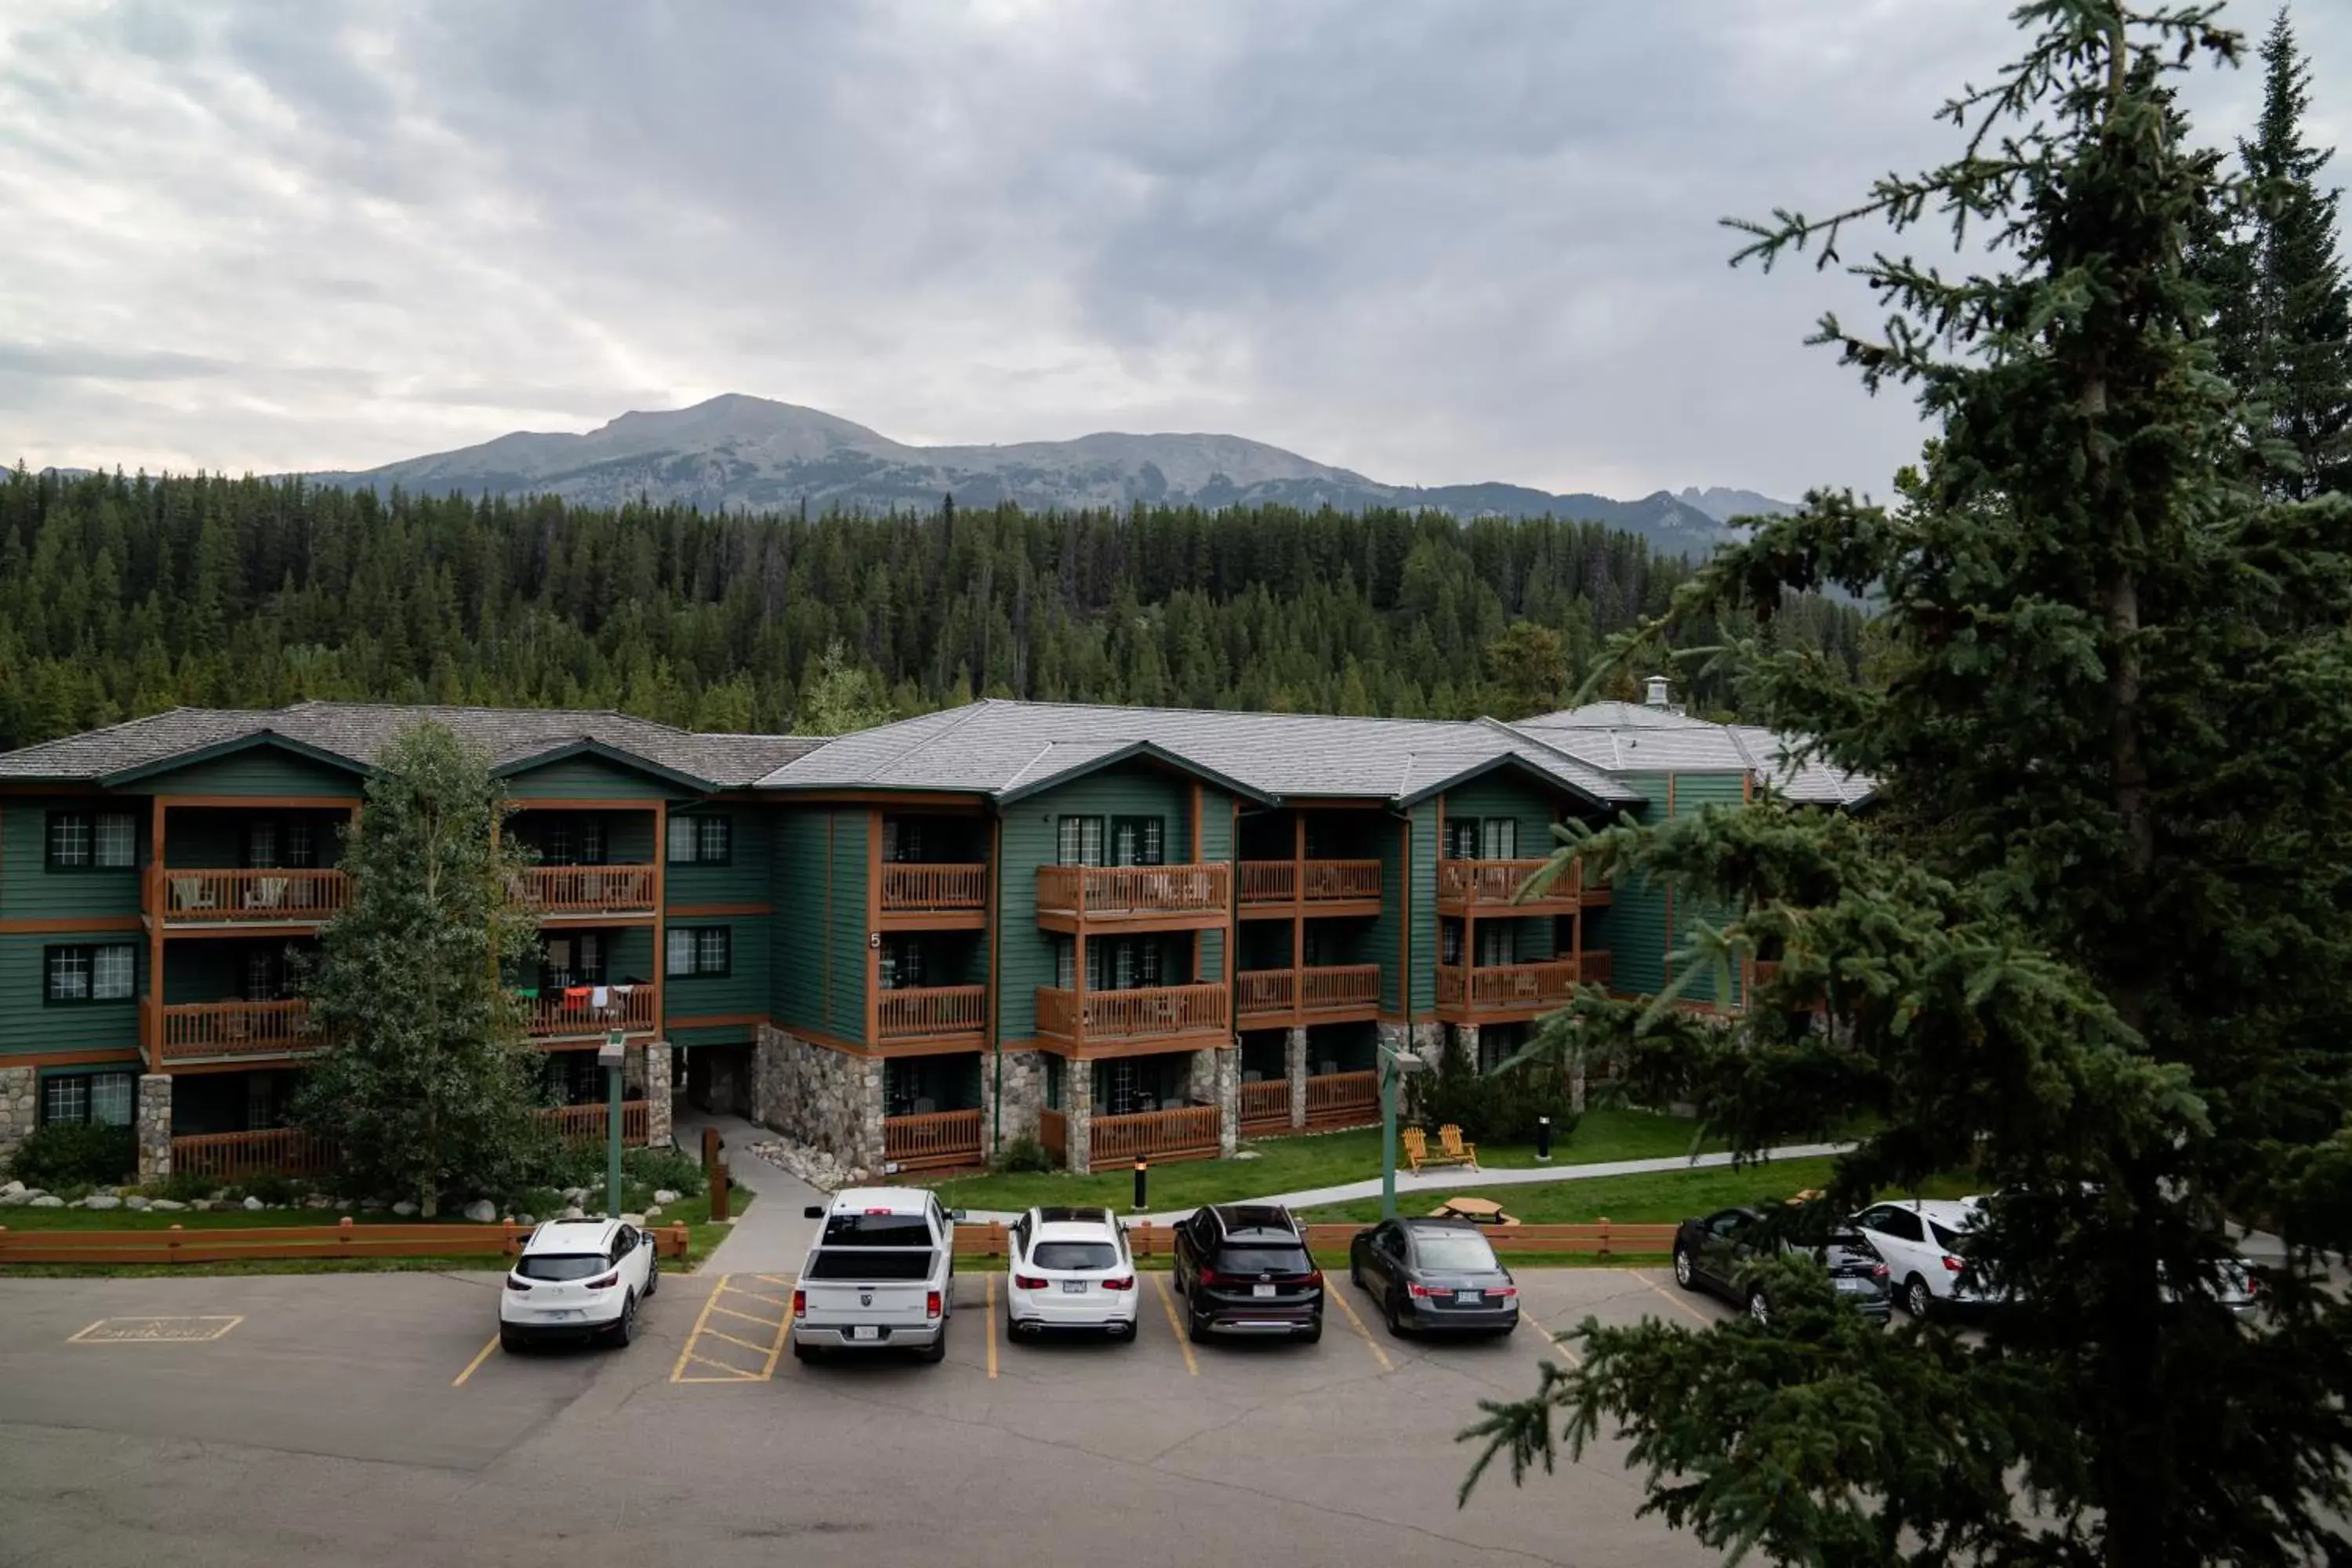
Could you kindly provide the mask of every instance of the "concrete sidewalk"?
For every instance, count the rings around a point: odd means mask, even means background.
[[[815,1237],[819,1225],[803,1217],[803,1206],[826,1201],[824,1194],[751,1154],[751,1143],[773,1135],[745,1119],[684,1109],[677,1115],[676,1134],[679,1146],[698,1159],[704,1126],[716,1128],[725,1145],[724,1157],[735,1187],[749,1191],[756,1199],[733,1225],[730,1233],[699,1268],[698,1273],[796,1274]]]
[[[1400,1198],[1408,1194],[1451,1195],[1467,1190],[1727,1167],[1735,1162],[1728,1152],[1696,1155],[1480,1171],[1443,1166],[1415,1176],[1401,1167],[1396,1176]],[[1236,1202],[1268,1203],[1301,1208],[1380,1196],[1382,1182],[1377,1177],[1315,1189],[1229,1200]],[[1781,1147],[1766,1152],[1765,1160],[1778,1161],[1836,1155],[1853,1147],[1852,1143],[1819,1143]],[[1018,1211],[966,1210],[966,1219],[976,1222],[1016,1219]],[[1156,1212],[1140,1217],[1153,1224],[1175,1224],[1194,1211],[1187,1208]]]

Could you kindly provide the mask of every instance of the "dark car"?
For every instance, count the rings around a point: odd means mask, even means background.
[[[1681,1221],[1674,1246],[1674,1269],[1677,1282],[1686,1289],[1707,1291],[1745,1307],[1759,1323],[1769,1322],[1772,1306],[1763,1286],[1746,1278],[1749,1263],[1778,1252],[1809,1257],[1827,1268],[1835,1290],[1869,1318],[1882,1321],[1890,1317],[1893,1300],[1886,1265],[1866,1239],[1851,1229],[1837,1227],[1817,1242],[1801,1240],[1769,1227],[1757,1210],[1732,1207],[1706,1216]]]
[[[1312,1342],[1320,1339],[1323,1319],[1323,1279],[1307,1248],[1305,1237],[1286,1208],[1268,1205],[1236,1205],[1202,1207],[1175,1228],[1174,1289],[1185,1298],[1189,1335],[1196,1342],[1215,1334],[1287,1336]]]
[[[1389,1331],[1399,1336],[1410,1330],[1508,1335],[1518,1324],[1517,1289],[1511,1275],[1497,1260],[1486,1235],[1471,1222],[1432,1218],[1390,1219],[1357,1234],[1350,1241],[1349,1280],[1378,1301]]]

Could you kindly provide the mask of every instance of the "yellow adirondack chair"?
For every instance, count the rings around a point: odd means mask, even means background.
[[[1402,1131],[1401,1142],[1412,1173],[1418,1173],[1422,1166],[1431,1160],[1426,1142],[1426,1136],[1422,1129],[1410,1127]]]
[[[1447,1163],[1465,1164],[1474,1171],[1478,1170],[1475,1143],[1465,1143],[1459,1125],[1447,1124],[1440,1127],[1440,1140],[1443,1155]]]

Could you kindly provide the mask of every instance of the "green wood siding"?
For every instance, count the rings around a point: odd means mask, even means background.
[[[266,745],[257,745],[243,751],[142,779],[129,788],[142,795],[291,795],[360,798],[364,784],[357,773]]]
[[[146,942],[142,932],[125,931],[68,934],[0,933],[0,1057],[37,1053],[109,1049],[136,1052],[139,1043],[139,996],[145,994],[149,978]],[[137,975],[133,999],[51,1005],[45,1002],[45,948],[56,945],[131,945],[136,952]]]
[[[755,1034],[755,1025],[730,1025],[707,1027],[673,1027],[666,1032],[672,1044],[689,1047],[713,1047],[740,1045],[752,1041]]]
[[[868,965],[866,898],[869,812],[861,808],[843,808],[831,813],[831,915],[825,964],[831,980],[823,1028],[842,1039],[864,1041],[866,991]]]
[[[1448,834],[1456,823],[1467,819],[1509,818],[1516,823],[1517,856],[1535,859],[1548,855],[1554,847],[1550,827],[1569,807],[1564,796],[1543,790],[1530,780],[1507,771],[1496,771],[1445,793],[1443,798]]]
[[[523,805],[533,799],[644,799],[649,802],[677,794],[675,787],[609,759],[582,753],[507,775],[505,782],[510,798]]]
[[[1439,858],[1438,809],[1435,801],[1425,801],[1411,808],[1412,834],[1412,864],[1409,873],[1412,910],[1410,1013],[1417,1016],[1433,1011],[1435,997],[1435,968],[1439,953],[1436,901],[1436,864]]]
[[[0,800],[0,920],[72,920],[137,915],[141,910],[142,877],[139,868],[97,868],[52,871],[47,868],[46,850],[48,816],[54,811],[126,812],[133,816],[139,839],[139,860],[142,868],[148,858],[151,803],[142,798],[94,796],[49,798],[9,796]]]
[[[772,895],[771,868],[777,814],[749,804],[698,807],[690,812],[673,812],[673,822],[680,816],[725,817],[730,823],[730,858],[726,864],[671,863],[667,868],[666,897],[667,905],[776,903]]]
[[[1366,961],[1380,963],[1382,969],[1381,1008],[1391,1015],[1402,1009],[1402,973],[1401,970],[1406,880],[1404,870],[1403,824],[1393,816],[1383,813],[1378,819],[1381,828],[1372,847],[1381,864],[1382,900],[1381,912],[1371,924],[1368,938],[1371,957]]]
[[[1201,862],[1232,864],[1235,858],[1235,815],[1233,796],[1223,790],[1203,784],[1201,794]],[[1222,929],[1198,932],[1199,977],[1203,981],[1226,980],[1226,933]],[[1184,826],[1181,854],[1190,855],[1190,820]],[[1172,844],[1169,859],[1178,858],[1180,853]],[[1184,815],[1188,820],[1191,815],[1189,799]]]
[[[1190,780],[1165,769],[1137,763],[1107,769],[1013,805],[1003,813],[998,915],[1002,979],[998,989],[1000,1037],[1009,1042],[1034,1037],[1034,988],[1055,984],[1053,935],[1037,927],[1035,906],[1036,868],[1057,861],[1057,821],[1062,816],[1161,816],[1167,858],[1175,862],[1190,853]],[[1231,835],[1231,797],[1214,787],[1204,786],[1203,854],[1207,853],[1211,825],[1223,813],[1222,833]]]
[[[831,811],[794,806],[778,812],[770,826],[771,860],[768,869],[767,898],[779,915],[770,922],[771,969],[768,1013],[783,1027],[823,1031],[823,993],[828,931],[822,915]]]
[[[1653,994],[1664,985],[1664,955],[1668,949],[1665,889],[1638,881],[1620,881],[1612,888],[1612,904],[1592,916],[1586,932],[1587,949],[1612,952],[1612,991],[1627,994]],[[1619,774],[1616,781],[1639,792],[1645,798],[1642,816],[1663,819],[1668,797],[1666,774]]]
[[[670,921],[670,931],[723,929],[730,932],[730,971],[726,975],[664,976],[664,1017],[688,1020],[697,1016],[766,1013],[770,991],[771,938],[766,920],[741,917],[710,918],[691,917]],[[650,952],[651,931],[643,931],[646,947]],[[619,971],[608,963],[608,970],[617,977]]]
[[[1675,816],[1690,815],[1711,806],[1737,807],[1743,803],[1743,775],[1738,773],[1686,773],[1676,774],[1674,790]],[[1732,918],[1732,907],[1712,900],[1702,900],[1680,892],[1675,897],[1670,952],[1690,940],[1700,921],[1720,928]],[[1729,1004],[1738,1001],[1737,976],[1731,977],[1728,986],[1720,985],[1715,964],[1703,964],[1683,994],[1687,1001]]]

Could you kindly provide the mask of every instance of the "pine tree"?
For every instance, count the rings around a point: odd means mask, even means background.
[[[1904,505],[1891,512],[1822,492],[1711,562],[1675,600],[1675,627],[1717,617],[1737,642],[1713,654],[1748,712],[1880,782],[1879,803],[1862,818],[1746,806],[1610,829],[1572,848],[1617,882],[1654,878],[1738,913],[1695,926],[1674,971],[1685,984],[1769,955],[1780,964],[1733,1031],[1677,1008],[1580,996],[1541,1047],[1618,1062],[1629,1090],[1654,1103],[1690,1099],[1744,1152],[1857,1120],[1870,1128],[1826,1196],[1774,1222],[1794,1229],[1954,1171],[1990,1198],[1965,1267],[2000,1298],[1973,1340],[1934,1319],[1890,1334],[1838,1304],[1817,1266],[1787,1258],[1759,1269],[1770,1325],[1582,1327],[1531,1400],[1489,1408],[1479,1434],[1514,1472],[1622,1432],[1655,1512],[1726,1552],[1802,1563],[2261,1564],[2351,1560],[2352,1313],[2325,1279],[2352,1247],[2352,500],[2266,500],[2239,437],[2246,412],[2213,368],[2185,247],[2197,215],[2236,199],[2216,154],[2189,151],[2166,105],[2165,74],[2239,47],[2200,10],[2127,16],[2117,0],[2032,0],[2017,12],[2034,37],[2022,60],[1947,110],[1969,138],[1958,160],[1916,178],[1888,176],[1852,212],[1752,226],[1747,257],[1835,256],[1844,227],[1962,215],[2003,237],[1996,270],[1959,277],[1881,253],[1857,269],[1897,313],[1876,339],[1822,325],[1868,384],[1909,383],[1941,429]],[[1859,686],[1764,635],[1787,591],[1883,589],[1879,686]],[[2286,1241],[2250,1325],[2217,1300],[2232,1260],[2231,1218],[2263,1221]]]
[[[305,1076],[294,1114],[303,1126],[341,1144],[344,1170],[365,1191],[413,1194],[424,1216],[435,1215],[443,1194],[504,1190],[534,1144],[532,1109],[541,1062],[526,1040],[520,1002],[499,977],[500,961],[536,951],[536,923],[511,893],[522,863],[497,829],[504,808],[485,759],[444,727],[427,722],[401,733],[379,758],[357,828],[347,837],[342,866],[352,876],[351,903],[322,930],[319,960],[302,985],[323,1045]]]

